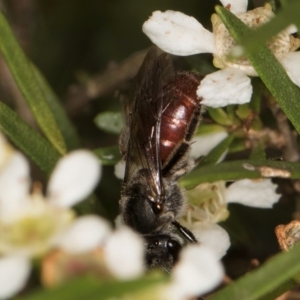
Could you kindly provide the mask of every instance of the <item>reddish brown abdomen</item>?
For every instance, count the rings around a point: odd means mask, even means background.
[[[190,140],[199,122],[201,106],[199,102],[196,92],[202,78],[198,73],[179,73],[174,77],[174,81],[167,86],[164,90],[164,98],[163,111],[161,119],[161,130],[160,149],[162,164],[162,166],[169,162],[174,154],[184,142]],[[172,99],[167,95],[172,95],[174,92]]]

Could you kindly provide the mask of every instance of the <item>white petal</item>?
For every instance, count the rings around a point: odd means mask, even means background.
[[[214,34],[205,29],[196,19],[179,12],[169,10],[165,12],[157,11],[153,12],[151,17],[143,24],[143,31],[150,39],[153,43],[166,52],[176,55],[184,56],[201,53],[215,53]]]
[[[101,176],[101,167],[97,158],[97,157],[88,151],[82,150],[78,150],[67,155],[58,162],[51,176],[48,186],[48,195],[50,203],[56,206],[63,207],[69,207],[79,202],[89,195],[96,186]]]
[[[211,134],[202,135],[194,137],[192,142],[191,145],[191,151],[190,153],[191,157],[196,158],[194,159],[201,157],[201,156],[205,156],[213,149],[222,141],[228,136],[228,133],[224,131],[220,131],[220,132],[211,133]]]
[[[71,253],[81,253],[91,251],[97,247],[101,246],[108,237],[111,232],[111,227],[109,223],[105,220],[97,216],[85,216],[79,218],[71,224],[71,225],[61,237],[58,246]]]
[[[135,278],[143,274],[144,270],[144,244],[142,238],[135,233],[130,229],[126,227],[122,227],[115,232],[109,239],[104,249],[105,253],[105,260],[107,265],[111,271],[117,278],[124,279],[130,279]]]
[[[29,191],[30,186],[29,167],[28,163],[25,157],[19,152],[15,152],[11,157],[9,162],[2,170],[0,174],[0,216],[7,217],[12,214],[21,209],[26,202]]]
[[[280,61],[287,73],[287,74],[293,83],[300,87],[300,51],[296,51],[298,52],[291,52],[284,55],[280,60]]]
[[[221,107],[226,106],[232,104],[243,104],[249,102],[251,98],[252,92],[252,87],[250,79],[244,72],[238,69],[234,68],[225,68],[225,69],[215,72],[206,76],[202,81],[197,91],[197,95],[203,98],[202,104],[211,107]]]
[[[126,164],[124,160],[119,161],[117,164],[116,164],[114,168],[114,172],[115,176],[119,179],[124,179],[125,171]]]
[[[172,272],[172,282],[171,282],[173,293],[178,296],[179,294],[182,298],[186,297],[186,298],[198,296],[209,291],[218,285],[221,281],[224,273],[222,265],[211,249],[200,245],[189,245],[183,249],[180,255],[180,260],[175,266]]]
[[[209,248],[214,252],[215,252],[216,256],[220,259],[225,255],[227,251],[230,246],[230,239],[227,231],[217,224],[209,222],[198,222],[191,225],[190,229],[194,234],[196,238],[200,244]]]
[[[8,256],[0,259],[0,299],[7,299],[13,296],[19,292],[25,285],[30,273],[31,269],[30,261],[26,258],[22,256]]]
[[[243,13],[247,11],[248,1],[249,0],[220,0],[224,7],[228,7],[231,12],[235,14]]]
[[[234,202],[253,207],[266,208],[271,208],[279,199],[281,195],[276,193],[277,185],[272,183],[271,179],[267,179],[259,181],[255,181],[246,179],[232,183],[226,190],[226,202],[229,203]]]
[[[294,33],[298,32],[298,28],[296,27],[297,26],[293,24],[289,26],[285,29],[287,30],[289,34],[294,34]]]

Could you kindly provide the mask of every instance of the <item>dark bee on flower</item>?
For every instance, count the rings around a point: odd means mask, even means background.
[[[175,220],[183,214],[185,207],[185,198],[177,182],[178,178],[188,172],[193,164],[189,157],[190,143],[194,133],[200,121],[202,106],[196,92],[202,78],[198,73],[184,72],[175,73],[170,55],[161,52],[153,46],[147,54],[135,80],[135,88],[134,95],[125,103],[126,125],[120,137],[120,150],[126,162],[125,176],[123,184],[120,205],[122,221],[144,237],[146,248],[146,263],[149,268],[159,267],[169,271],[177,259],[185,240],[193,243],[197,242],[193,234]]]

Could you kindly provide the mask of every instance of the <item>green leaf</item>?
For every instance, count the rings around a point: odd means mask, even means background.
[[[195,135],[202,135],[214,133],[224,131],[226,132],[226,128],[223,127],[223,126],[216,124],[200,124]]]
[[[48,174],[50,174],[56,163],[60,157],[60,155],[57,151],[47,140],[34,130],[17,115],[17,114],[4,104],[0,101],[0,128],[7,137],[23,152],[30,158],[35,162],[40,169]]]
[[[201,183],[208,182],[213,182],[221,180],[225,180],[230,181],[247,178],[252,179],[256,179],[264,177],[266,178],[271,177],[278,177],[298,179],[300,178],[300,163],[282,161],[264,160],[240,160],[238,161],[231,161],[220,163],[216,165],[209,165],[199,166],[180,180],[181,185],[188,189],[194,188],[196,186]]]
[[[281,10],[276,12],[276,17],[272,19],[265,24],[261,26],[254,31],[253,31],[248,35],[243,37],[240,42],[246,49],[250,53],[254,53],[259,49],[260,45],[264,45],[270,38],[276,35],[281,31],[288,27],[289,25],[294,24],[300,29],[300,21],[299,17],[300,13],[300,2],[297,0],[295,1],[291,1]]]
[[[104,282],[92,277],[88,277],[78,278],[67,283],[59,287],[46,290],[42,290],[32,293],[28,296],[21,298],[24,300],[51,300],[55,299],[72,300],[80,300],[84,299],[93,300],[97,300],[114,299],[123,295],[133,294],[152,287],[152,288],[164,282],[167,282],[168,278],[164,275],[155,273],[156,274],[151,274],[146,277],[131,281],[106,281]]]
[[[253,148],[250,156],[250,160],[262,160],[266,158],[265,155],[264,146],[262,142],[260,142],[256,145],[257,146]]]
[[[32,68],[42,91],[52,113],[60,129],[68,150],[73,150],[80,147],[79,138],[72,123],[70,121],[65,111],[56,95],[44,77],[36,67],[32,64]]]
[[[201,166],[208,165],[216,164],[221,157],[229,147],[233,140],[234,140],[234,136],[232,135],[231,135],[226,138],[213,149],[204,159],[200,162]]]
[[[296,245],[291,251],[287,252],[281,253],[270,259],[258,269],[250,273],[249,273],[210,297],[209,300],[222,300],[226,299],[235,300],[256,300],[274,290],[280,285],[285,283],[290,279],[298,272],[300,271],[300,262],[299,258],[300,254],[300,245]]]
[[[0,49],[15,80],[42,131],[56,149],[63,155],[66,151],[66,146],[59,128],[52,113],[34,74],[29,61],[24,54],[17,41],[9,25],[2,12],[0,10],[0,26],[1,30],[0,41]]]
[[[123,116],[124,115],[120,112],[105,112],[98,114],[94,121],[98,128],[99,128],[109,133],[120,134],[121,131],[124,125]]]
[[[298,285],[295,281],[291,280],[288,280],[288,281],[280,285],[273,290],[269,293],[258,299],[261,300],[272,300],[277,299],[277,297],[281,296],[283,293],[292,289]]]
[[[226,126],[230,126],[232,125],[232,121],[229,117],[227,113],[221,108],[213,108],[207,107],[207,110],[212,119],[219,124]]]
[[[261,46],[254,52],[247,53],[248,58],[260,77],[272,94],[276,99],[283,110],[298,132],[300,134],[300,91],[298,87],[292,83],[285,71],[273,54],[266,46]],[[243,38],[249,36],[252,31],[241,21],[238,18],[223,7],[217,6],[216,11],[237,43],[241,43]]]
[[[237,107],[235,112],[238,117],[243,120],[247,118],[250,115],[251,111],[249,107],[249,103],[244,104],[240,105]]]
[[[264,85],[260,79],[256,77],[251,80],[253,88],[253,92],[250,103],[249,104],[249,108],[251,108],[254,112],[258,114],[260,111],[261,103],[261,99],[264,89],[265,91],[265,87]]]
[[[241,123],[236,114],[236,110],[237,106],[235,105],[230,105],[226,106],[226,111],[230,120],[231,120],[232,124],[234,124],[236,126],[240,126]]]
[[[246,150],[247,148],[245,144],[245,139],[243,138],[236,138],[231,144],[229,148],[228,154],[229,153],[234,153]]]
[[[121,159],[121,155],[118,147],[116,146],[111,146],[107,147],[104,147],[96,149],[93,151],[98,157],[101,161],[103,165],[114,165]]]

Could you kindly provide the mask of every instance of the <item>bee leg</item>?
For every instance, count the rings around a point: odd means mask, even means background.
[[[182,225],[178,222],[177,221],[173,221],[172,223],[176,228],[184,237],[186,240],[192,243],[196,243],[198,242],[193,233],[188,229]]]

